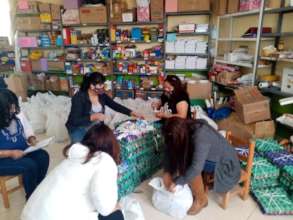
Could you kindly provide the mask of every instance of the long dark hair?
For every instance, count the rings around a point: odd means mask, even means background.
[[[2,129],[9,126],[11,122],[11,113],[10,113],[12,105],[15,105],[15,110],[16,110],[15,114],[18,114],[20,111],[20,109],[17,96],[11,91],[7,89],[0,89],[0,113],[1,111],[0,118],[0,129]]]
[[[193,131],[191,128],[194,121],[192,120],[184,119],[177,117],[173,117],[166,120],[163,126],[162,131],[164,137],[166,148],[166,159],[168,163],[168,171],[172,175],[178,172],[180,175],[184,175],[191,164],[194,150],[193,144],[191,140],[191,136]]]
[[[98,72],[91,72],[93,73],[89,73],[85,75],[84,75],[80,90],[84,92],[85,92],[90,88],[90,84],[91,85],[103,84],[105,81],[106,80],[104,75]]]
[[[182,83],[180,79],[180,78],[175,75],[168,75],[165,80],[165,82],[167,82],[171,84],[174,88],[173,94],[171,95],[178,96],[179,96],[183,94],[184,93],[188,94],[187,93],[185,84]]]
[[[104,152],[109,154],[114,160],[118,165],[120,162],[120,150],[119,145],[115,136],[110,128],[106,125],[102,123],[100,123],[91,127],[87,132],[81,142],[82,145],[86,146],[89,150],[89,152],[86,159],[84,163],[88,162],[94,155],[97,152]],[[67,153],[70,148],[73,145],[68,145],[70,146],[65,147],[63,151],[64,156],[67,157],[68,155]]]

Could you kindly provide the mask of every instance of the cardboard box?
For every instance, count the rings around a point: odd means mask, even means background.
[[[32,65],[32,71],[42,71],[42,68],[40,60],[36,60],[38,61],[31,61]]]
[[[101,5],[96,5],[98,6],[94,6],[88,7],[90,6],[81,7],[80,10],[80,17],[81,23],[85,24],[90,23],[103,23],[101,24],[107,23],[107,11],[105,6]]]
[[[228,0],[228,6],[227,10],[228,14],[235,13],[239,11],[239,4],[240,4],[239,0]]]
[[[38,10],[38,6],[36,1],[27,1],[28,5],[24,4],[23,5],[21,1],[18,1],[16,8],[16,14],[32,14],[40,12]]]
[[[38,45],[37,38],[35,37],[19,37],[17,40],[17,44],[19,48],[35,47],[39,46]]]
[[[178,0],[165,0],[165,11],[168,12],[177,12],[178,10]]]
[[[63,25],[69,25],[80,24],[80,20],[79,11],[78,9],[67,9],[62,11],[62,21]]]
[[[69,83],[67,78],[60,78],[60,91],[69,92]]]
[[[243,122],[247,124],[260,121],[266,120],[271,118],[270,105],[268,98],[264,97],[256,87],[243,87],[245,88],[241,88],[234,91],[236,96],[235,105],[235,109],[237,114],[241,119]]]
[[[20,63],[21,71],[25,73],[29,73],[32,72],[32,68],[31,61],[27,59],[24,59],[20,61]]]
[[[233,139],[232,137],[233,144],[242,145],[246,145],[248,144],[250,139],[253,138],[270,138],[274,137],[275,133],[275,124],[273,120],[257,122],[249,125],[245,125],[239,118],[236,113],[232,113],[229,117],[223,120],[218,121],[217,123],[219,127],[219,130],[224,130],[233,132],[232,133]]]
[[[164,1],[162,0],[151,0],[150,8],[151,10],[151,20],[154,21],[163,21],[164,13]]]
[[[149,6],[144,6],[146,7],[138,7],[137,10],[137,21],[142,22],[149,22],[150,20],[150,10]]]
[[[131,11],[129,11],[122,13],[122,21],[125,22],[133,22],[134,20],[134,13],[132,9]]]
[[[65,67],[64,69],[64,62],[62,61],[48,61],[48,70],[57,71],[64,71]]]
[[[190,11],[209,11],[210,9],[210,0],[179,0],[178,3],[178,10],[179,12]]]
[[[293,69],[288,68],[284,68],[282,76],[282,82],[281,91],[287,93],[293,94]]]
[[[67,9],[76,9],[80,8],[81,4],[82,6],[83,0],[63,0],[64,8]]]
[[[48,3],[43,3],[39,2],[38,4],[38,8],[40,13],[51,13],[50,4]]]
[[[213,7],[213,12],[214,14],[219,16],[223,15],[227,13],[228,1],[229,0],[214,0],[213,2],[212,9]]]
[[[266,7],[269,8],[280,8],[281,6],[281,0],[267,0],[266,3]]]
[[[35,30],[50,29],[50,24],[42,24],[39,16],[32,16],[28,17],[17,17],[15,21],[15,26],[16,30],[21,30],[28,31]]]
[[[13,74],[6,78],[5,81],[7,85],[9,87],[7,88],[14,92],[17,96],[20,96],[25,102],[27,98],[27,88],[28,90],[27,77],[23,74]]]
[[[52,4],[51,6],[51,10],[52,20],[59,20],[57,21],[61,20],[61,10],[59,5]]]
[[[46,80],[46,89],[52,91],[60,91],[60,81],[59,77],[55,76],[51,76],[50,78]]]
[[[212,90],[212,83],[207,80],[196,81],[194,80],[188,80],[187,85],[187,90],[190,99],[206,99],[211,98]]]
[[[240,0],[239,12],[240,11],[247,11],[259,9],[261,5],[261,0]]]

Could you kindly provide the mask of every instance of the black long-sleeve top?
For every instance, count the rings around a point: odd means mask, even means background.
[[[73,129],[77,127],[85,126],[89,126],[92,122],[90,120],[91,111],[92,107],[92,104],[90,100],[89,95],[87,92],[80,91],[72,97],[72,104],[70,113],[67,121],[66,126],[69,130]],[[114,110],[118,112],[126,115],[130,115],[132,111],[129,109],[121,105],[114,101],[107,95],[103,93],[99,95],[99,101],[102,106],[102,111],[104,114],[105,110],[105,106],[107,106]]]

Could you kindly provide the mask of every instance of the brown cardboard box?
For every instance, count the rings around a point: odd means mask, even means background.
[[[36,1],[28,1],[28,9],[23,10],[21,9],[17,6],[16,9],[16,14],[32,14],[40,12],[38,10],[38,6]]]
[[[150,8],[151,10],[151,20],[154,21],[163,21],[164,11],[164,1],[162,0],[151,0]]]
[[[6,78],[5,81],[9,89],[15,93],[18,96],[22,97],[22,98],[25,102],[27,98],[27,89],[28,87],[27,82],[27,78],[25,74],[13,74]]]
[[[261,94],[259,90],[255,87],[245,87],[234,91],[236,96],[235,104],[235,108],[236,112],[243,122],[247,124],[260,121],[266,120],[271,118],[270,108],[270,104],[268,99]]]
[[[219,127],[219,130],[224,130],[233,132],[232,133],[233,139],[233,144],[241,145],[245,145],[248,144],[250,139],[253,138],[269,138],[274,137],[275,133],[275,126],[274,121],[271,120],[267,121],[263,121],[254,123],[249,125],[245,125],[239,118],[236,113],[232,113],[229,117],[225,119],[218,122],[217,123]]]
[[[210,9],[210,0],[179,0],[178,3],[178,10],[179,12],[190,11],[209,11]]]
[[[228,1],[229,0],[215,0],[212,2],[213,12],[214,14],[219,16],[223,15],[227,13]]]
[[[187,83],[187,90],[190,99],[204,99],[211,98],[212,89],[212,85],[211,82],[207,81],[197,81],[189,80]]]
[[[81,23],[85,24],[90,23],[103,23],[101,24],[107,23],[107,11],[105,6],[101,5],[96,5],[98,6],[89,6],[81,7],[80,10],[80,17]]]
[[[69,25],[80,24],[80,20],[79,11],[78,9],[64,9],[66,10],[62,10],[62,16],[61,14],[62,20],[63,25]]]
[[[52,91],[60,91],[60,81],[59,77],[55,76],[51,76],[50,78],[46,80],[46,89]]]
[[[61,20],[61,10],[59,5],[52,4],[51,6],[51,10],[52,20]]]
[[[39,16],[32,16],[28,17],[17,17],[15,21],[15,26],[16,30],[22,30],[26,31],[35,30],[50,29],[50,24],[42,24]]]
[[[281,0],[267,0],[266,5],[267,3],[266,7],[269,8],[277,8],[281,7]]]
[[[48,61],[48,70],[57,71],[64,71],[65,67],[64,66],[64,62],[62,61]]]
[[[69,90],[69,83],[67,78],[60,78],[60,91],[68,92]]]
[[[227,12],[228,14],[235,13],[239,11],[239,4],[240,4],[239,0],[228,0],[228,5]]]
[[[50,4],[48,3],[43,3],[39,2],[38,4],[38,8],[40,13],[51,13]]]
[[[31,61],[32,69],[32,71],[42,71],[42,68],[40,60],[35,60],[37,61]]]

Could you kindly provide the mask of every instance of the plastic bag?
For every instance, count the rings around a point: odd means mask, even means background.
[[[203,119],[211,126],[215,129],[218,130],[218,126],[212,119],[208,117],[204,110],[199,106],[194,106],[193,108],[192,106],[192,111],[196,112],[195,113],[196,120],[197,119]]]
[[[142,209],[138,201],[133,198],[129,196],[125,197],[120,200],[120,205],[122,208],[122,210],[124,217],[125,220],[143,220],[145,219],[143,213]]]
[[[193,198],[192,193],[188,185],[184,185],[184,186],[177,185],[174,193],[172,193],[166,190],[164,185],[163,182],[162,178],[158,177],[153,179],[152,179],[149,185],[153,187],[154,188],[154,192],[152,198],[152,202],[155,208],[156,208],[166,214],[178,219],[182,219],[187,215],[187,211],[189,210],[192,205],[193,201]]]

